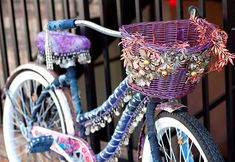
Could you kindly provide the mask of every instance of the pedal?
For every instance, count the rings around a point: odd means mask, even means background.
[[[31,153],[36,153],[49,151],[51,146],[52,145],[54,140],[52,136],[38,136],[40,137],[32,138],[31,137],[28,147],[28,152]]]

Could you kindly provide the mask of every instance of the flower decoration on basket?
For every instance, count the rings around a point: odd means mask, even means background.
[[[121,43],[123,47],[121,58],[124,62],[124,66],[130,82],[142,86],[149,86],[153,80],[165,78],[167,83],[168,76],[177,74],[179,69],[186,69],[186,76],[184,82],[186,84],[194,84],[198,83],[204,74],[214,71],[219,71],[229,62],[233,64],[234,55],[229,52],[226,48],[227,35],[223,30],[216,28],[214,24],[208,22],[204,19],[192,16],[189,20],[177,20],[157,22],[137,23],[138,24],[124,25],[120,30],[122,35],[122,39]]]

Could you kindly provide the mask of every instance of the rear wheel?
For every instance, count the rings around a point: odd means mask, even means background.
[[[200,162],[222,162],[224,161],[218,149],[217,145],[216,145],[206,129],[193,117],[186,112],[175,112],[171,113],[165,112],[161,112],[157,117],[155,125],[157,132],[158,143],[160,147],[161,158],[163,162],[191,162],[195,161]],[[147,137],[145,140],[142,157],[142,162],[151,162],[153,161],[151,156],[150,145]]]
[[[6,98],[4,106],[3,128],[4,136],[4,141],[9,161],[13,162],[24,161],[59,161],[59,159],[53,155],[48,152],[44,153],[29,154],[27,151],[30,129],[30,116],[33,110],[32,109],[35,102],[42,91],[43,88],[49,85],[54,78],[52,74],[45,69],[39,66],[33,65],[23,65],[23,69],[22,67],[18,70],[13,78],[10,82],[6,94]],[[46,98],[43,101],[40,107],[40,111],[37,115],[37,120],[35,124],[47,128],[60,132],[72,134],[74,132],[73,127],[73,122],[71,116],[66,98],[64,94],[61,90],[56,90],[54,91],[50,91]]]

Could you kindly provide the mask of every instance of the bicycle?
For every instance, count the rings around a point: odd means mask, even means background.
[[[19,66],[9,78],[5,87],[4,121],[3,122],[4,140],[9,161],[54,161],[65,160],[70,162],[77,161],[93,162],[98,161],[117,161],[120,154],[120,147],[127,144],[130,135],[138,124],[146,115],[146,122],[141,129],[138,147],[138,160],[147,161],[202,161],[217,162],[223,160],[218,148],[206,129],[195,119],[187,113],[187,107],[179,103],[176,98],[183,96],[192,91],[204,73],[220,69],[235,57],[225,49],[227,34],[212,24],[203,19],[195,17],[195,9],[189,20],[175,20],[163,22],[153,22],[125,25],[118,31],[111,30],[85,20],[71,19],[51,21],[47,25],[47,32],[39,34],[38,41],[39,55],[46,57],[47,68],[52,68],[54,64],[58,64],[67,70],[65,74],[58,76],[51,70],[47,70],[44,66],[32,63]],[[61,30],[75,28],[80,26],[87,26],[104,34],[122,38],[123,50],[122,58],[127,72],[127,78],[123,80],[108,99],[99,107],[89,112],[82,112],[75,66],[76,61],[82,64],[90,63],[91,59],[89,54],[90,42],[87,37],[61,32],[49,32],[48,30]],[[122,115],[112,136],[106,147],[99,153],[95,155],[87,141],[83,139],[82,135],[88,135],[104,127],[108,123],[112,121],[112,115],[119,115],[122,110]],[[217,50],[217,46],[223,49],[217,62],[208,69],[211,56],[207,50]],[[164,63],[164,61],[175,62],[172,66]],[[190,57],[186,53],[192,54],[192,52],[196,53]],[[220,59],[221,54],[227,58]],[[63,41],[68,43],[63,45]],[[216,57],[219,54],[215,52]]]

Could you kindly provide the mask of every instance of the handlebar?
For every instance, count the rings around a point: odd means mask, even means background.
[[[73,18],[71,19],[66,19],[54,21],[49,21],[47,25],[47,29],[50,30],[62,30],[76,28],[80,26],[85,26],[95,30],[106,35],[112,36],[115,37],[121,37],[121,33],[118,31],[112,30],[107,28],[94,23],[90,21],[85,20],[81,20]]]

